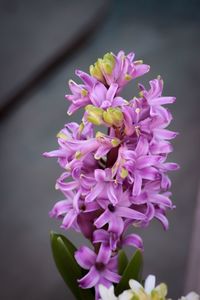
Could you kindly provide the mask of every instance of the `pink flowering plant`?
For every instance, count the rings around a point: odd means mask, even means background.
[[[52,233],[51,238],[53,255],[57,266],[65,281],[77,299],[100,299],[99,286],[109,288],[114,285],[116,295],[120,294],[124,289],[128,288],[130,279],[141,281],[143,241],[137,233],[130,233],[130,228],[139,227],[147,227],[154,218],[160,221],[165,230],[169,227],[166,212],[174,208],[169,190],[172,185],[167,173],[178,169],[178,164],[170,162],[166,162],[168,155],[172,150],[171,140],[175,138],[177,133],[167,129],[172,119],[171,113],[164,105],[174,103],[175,97],[163,96],[163,81],[160,76],[151,81],[147,89],[140,83],[138,95],[127,101],[120,94],[126,84],[149,71],[150,67],[139,60],[134,60],[134,53],[125,54],[122,50],[116,55],[110,52],[106,54],[94,64],[90,66],[90,74],[76,69],[76,74],[82,82],[69,81],[69,88],[71,93],[65,96],[70,103],[68,114],[71,115],[80,109],[84,109],[83,116],[80,124],[73,122],[67,123],[57,136],[59,148],[53,151],[44,153],[44,157],[56,157],[63,171],[62,175],[57,179],[56,187],[63,195],[63,200],[56,203],[50,212],[50,216],[61,220],[61,226],[64,230],[72,229],[86,237],[91,243],[91,248],[83,245],[78,249],[63,235]],[[123,249],[126,244],[137,249],[129,262]]]

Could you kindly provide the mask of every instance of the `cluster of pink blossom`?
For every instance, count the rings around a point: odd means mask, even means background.
[[[166,161],[168,154],[173,151],[169,140],[176,137],[177,133],[166,129],[172,119],[171,113],[163,105],[173,103],[176,98],[162,96],[163,86],[163,80],[159,77],[151,81],[149,90],[140,84],[138,96],[128,101],[120,97],[120,91],[131,80],[148,72],[150,68],[141,61],[134,61],[134,52],[127,55],[121,50],[117,55],[109,52],[90,67],[90,75],[79,70],[75,73],[82,81],[81,85],[69,80],[69,87],[72,93],[65,96],[71,103],[68,111],[70,115],[81,108],[85,108],[81,124],[73,122],[65,125],[58,135],[59,149],[43,154],[47,157],[57,157],[58,161],[64,172],[56,182],[56,187],[64,194],[64,200],[57,202],[51,211],[50,216],[62,219],[62,228],[67,229],[72,228],[90,240],[93,246],[93,250],[83,245],[75,254],[75,258],[81,267],[88,270],[87,274],[78,281],[81,288],[96,288],[96,299],[98,299],[98,285],[102,284],[108,287],[113,283],[118,283],[120,279],[117,269],[117,258],[118,252],[124,245],[128,245],[143,249],[142,239],[136,234],[126,234],[128,226],[147,227],[153,218],[158,219],[166,230],[168,226],[168,221],[166,217],[166,210],[174,207],[170,199],[170,194],[169,190],[171,183],[167,173],[178,168],[177,164]],[[101,132],[102,126],[106,128],[106,132]]]

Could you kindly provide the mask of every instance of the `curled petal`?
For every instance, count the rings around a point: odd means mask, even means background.
[[[91,98],[92,102],[95,106],[100,107],[102,103],[106,98],[107,89],[106,88],[102,83],[98,82],[93,89],[93,90],[90,96],[91,96]]]
[[[165,163],[163,166],[164,169],[170,171],[174,171],[179,169],[181,167],[176,163]]]
[[[128,218],[136,220],[144,220],[146,218],[144,214],[141,213],[136,210],[130,208],[124,207],[119,207],[117,210],[117,214],[122,217]]]
[[[107,267],[112,270],[117,271],[118,269],[118,255],[114,255],[116,256],[112,256],[109,262],[108,261]]]
[[[148,203],[147,205],[147,209],[145,213],[146,216],[148,221],[152,220],[155,214],[155,209],[153,204],[152,203]]]
[[[85,246],[81,246],[75,253],[75,258],[77,262],[82,268],[86,269],[90,269],[94,264],[96,260],[96,255],[92,250]]]
[[[107,269],[104,271],[104,277],[111,282],[116,283],[118,283],[120,281],[121,277],[121,276],[116,273],[113,272]]]
[[[91,191],[88,194],[85,199],[87,203],[88,202],[92,202],[93,201],[100,195],[104,188],[104,184],[102,183],[97,183],[95,187],[93,187]]]
[[[164,214],[160,212],[156,212],[155,214],[155,218],[159,220],[163,226],[164,229],[167,230],[169,226],[169,224],[168,220]]]
[[[94,172],[94,174],[96,181],[101,182],[103,182],[105,180],[106,176],[105,171],[101,169],[96,169]]]
[[[139,155],[145,155],[147,154],[149,149],[149,145],[147,139],[141,136],[139,139],[138,143],[137,144],[137,148],[136,146],[135,152]]]
[[[150,180],[155,180],[158,175],[159,177],[159,174],[156,168],[152,167],[147,167],[149,168],[144,168],[141,170],[139,170],[139,173],[142,178]]]
[[[143,242],[140,236],[136,234],[130,234],[126,236],[123,240],[123,244],[135,247],[139,249],[143,250]]]
[[[136,166],[136,167],[140,169],[148,167],[154,165],[159,162],[160,157],[158,156],[153,156],[147,155],[149,156],[141,156],[137,159]]]
[[[102,229],[97,229],[99,230],[95,230],[93,234],[93,242],[96,243],[108,243],[109,235],[110,234],[106,231]]]
[[[59,180],[58,180],[56,184],[56,189],[60,189],[64,191],[70,191],[77,187],[78,183],[74,181],[70,182],[63,182]]]
[[[160,97],[152,99],[149,101],[150,106],[151,105],[161,105],[174,103],[176,99],[175,97]]]
[[[149,73],[150,67],[151,66],[144,64],[136,64],[138,65],[134,65],[135,69],[133,74],[134,78],[141,76],[147,73],[148,71]]]
[[[106,155],[110,150],[112,147],[111,145],[100,145],[96,152],[94,157],[98,160],[99,159]]]
[[[91,87],[95,86],[94,85],[97,81],[95,78],[80,70],[76,70],[75,73],[75,74],[81,78],[85,84]]]
[[[124,229],[124,223],[121,217],[119,217],[115,216],[115,217],[110,218],[109,223],[109,228],[108,228],[110,232],[114,233],[118,236],[120,236],[122,233]]]
[[[111,252],[112,254],[110,247],[106,246],[108,245],[101,244],[101,246],[98,253],[97,257],[96,262],[98,262],[102,263],[106,265],[109,261],[111,256]]]
[[[77,217],[77,211],[76,213],[75,209],[71,209],[66,215],[63,220],[61,227],[61,228],[68,229],[72,226],[74,222]]]
[[[101,228],[102,227],[110,221],[112,216],[111,212],[109,210],[105,210],[95,222],[96,223],[94,223],[97,228]]]
[[[86,289],[94,287],[98,282],[100,278],[100,275],[98,271],[96,270],[94,266],[92,266],[90,270],[84,277],[79,280],[78,279],[79,285],[80,287],[84,289]]]
[[[167,196],[159,194],[156,194],[152,196],[151,201],[151,202],[156,204],[159,205],[164,205],[164,206],[172,208],[172,203],[171,201]]]
[[[64,201],[60,201],[55,204],[53,208],[49,213],[49,216],[52,217],[56,217],[61,216],[69,211],[72,207],[72,202],[67,200],[62,200]]]
[[[110,100],[111,101],[112,101],[116,93],[118,88],[118,84],[114,83],[112,83],[109,88],[107,92],[106,98]]]
[[[141,193],[142,179],[141,175],[137,172],[135,172],[134,177],[133,192],[132,190],[133,196],[136,196],[140,194]]]
[[[58,149],[60,150],[56,150],[48,152],[44,152],[43,155],[43,156],[48,158],[55,157],[66,157],[66,150],[64,149]]]
[[[118,200],[118,198],[117,191],[118,193],[117,187],[116,189],[113,185],[113,183],[109,183],[106,188],[107,190],[107,194],[110,201],[113,205],[117,204]]]
[[[156,129],[155,128],[154,133],[156,137],[156,138],[161,139],[165,139],[169,140],[174,139],[177,135],[179,133],[168,130],[164,129]]]

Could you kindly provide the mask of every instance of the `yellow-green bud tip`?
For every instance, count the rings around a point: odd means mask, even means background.
[[[125,80],[130,81],[132,78],[132,76],[128,74],[125,75]]]
[[[119,139],[115,138],[111,140],[111,145],[112,143],[113,147],[117,147],[120,143]]]
[[[122,168],[120,174],[121,178],[124,179],[128,176],[128,171],[124,168]]]
[[[103,113],[103,118],[104,122],[111,126],[113,126],[120,127],[122,124],[123,119],[123,115],[122,111],[118,108],[108,108],[106,112],[105,110]]]
[[[88,113],[87,118],[87,120],[95,125],[100,125],[102,124],[103,110],[100,108],[96,107],[92,105],[87,105],[85,108],[86,112]]]
[[[55,137],[60,138],[64,140],[67,140],[67,136],[62,132],[60,131],[57,135],[57,136]]]
[[[81,95],[84,97],[88,95],[88,91],[86,89],[82,89],[81,91]]]
[[[82,156],[82,152],[81,151],[77,151],[75,154],[75,158],[79,160],[79,158],[80,160]]]

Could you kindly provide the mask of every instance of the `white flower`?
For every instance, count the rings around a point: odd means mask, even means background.
[[[198,295],[198,294],[194,292],[192,292],[188,293],[186,296],[182,296],[179,300],[200,300],[200,295]]]
[[[146,297],[147,293],[149,296],[155,287],[155,276],[153,275],[149,275],[145,281],[144,288],[143,287],[140,283],[135,280],[131,279],[129,282],[130,289],[125,291],[117,297],[115,296],[114,291],[114,287],[112,286],[109,287],[111,288],[106,288],[105,286],[101,285],[99,285],[99,291],[101,298],[100,300],[131,300],[134,294],[142,298]],[[192,299],[188,299],[186,300],[190,300]]]
[[[107,288],[101,284],[99,286],[99,292],[101,297],[100,300],[115,300],[119,299],[115,296],[114,291],[114,286],[112,285],[108,288]]]
[[[155,299],[164,300],[171,300],[166,298],[167,292],[167,286],[163,283],[162,283],[157,286],[156,285],[156,279],[154,275],[149,275],[146,279],[144,283],[144,288],[138,281],[131,279],[129,282],[130,289],[123,291],[124,292],[117,297],[116,297],[114,293],[114,286],[112,285],[108,288],[102,285],[99,285],[100,300],[130,300],[134,299],[141,300],[157,300]],[[179,299],[177,300],[200,300],[200,296],[194,292],[191,292],[185,296],[183,296]]]
[[[150,275],[146,278],[144,286],[144,289],[147,294],[151,294],[152,290],[155,288],[156,280],[155,276],[154,275]]]
[[[146,279],[144,285],[144,289],[143,287],[140,283],[135,280],[131,279],[129,282],[129,285],[132,290],[132,291],[136,292],[140,290],[144,291],[146,294],[150,295],[152,291],[155,287],[155,284],[156,280],[154,275],[149,275]]]

